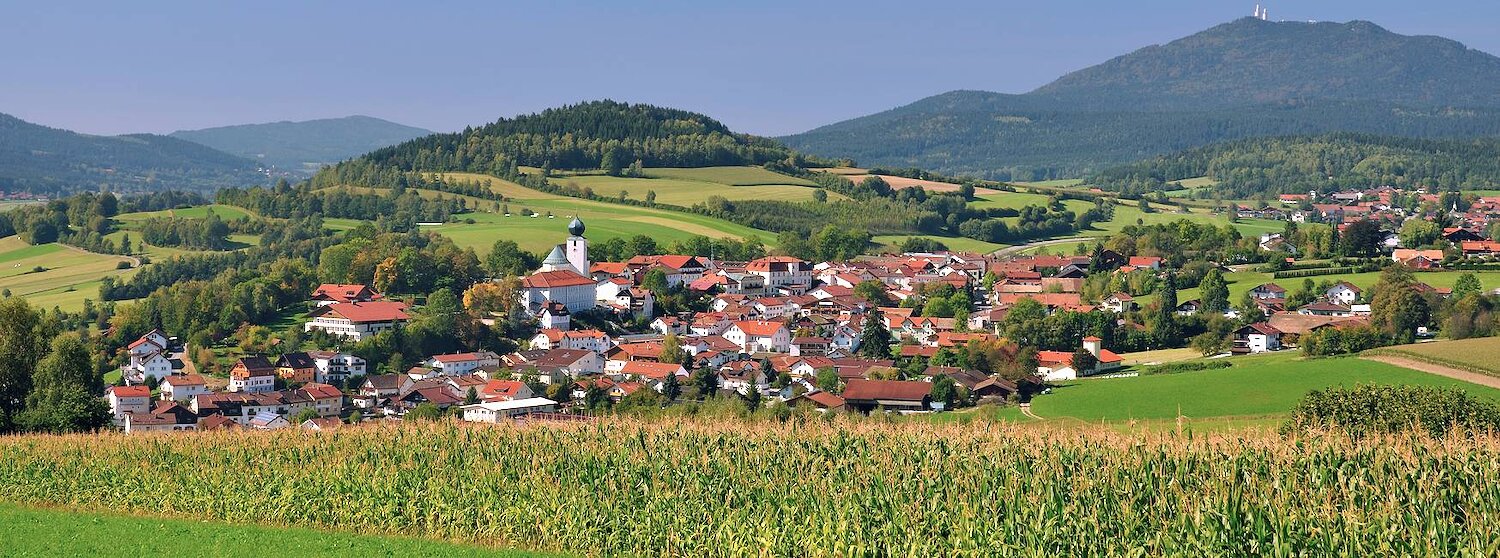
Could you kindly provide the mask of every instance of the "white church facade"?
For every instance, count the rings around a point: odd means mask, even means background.
[[[551,302],[562,304],[570,314],[594,309],[596,305],[596,281],[589,276],[590,266],[587,240],[583,235],[585,227],[582,221],[575,217],[568,226],[569,236],[564,244],[555,246],[537,271],[523,279],[522,303],[534,315],[540,314]]]

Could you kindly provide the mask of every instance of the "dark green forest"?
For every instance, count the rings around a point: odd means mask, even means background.
[[[122,193],[180,190],[211,192],[220,188],[265,183],[269,179],[257,170],[257,163],[181,139],[149,134],[114,136],[92,136],[34,124],[0,113],[0,192],[25,192],[55,196],[80,191],[97,191],[103,188]]]
[[[1267,22],[1245,17],[1163,45],[1154,45],[1069,74],[1032,92],[1017,95],[979,91],[954,91],[916,101],[908,105],[782,138],[790,147],[814,155],[852,158],[866,165],[919,167],[949,174],[1007,181],[1024,181],[1077,177],[1148,157],[1212,143],[1249,137],[1316,134],[1341,131],[1426,138],[1500,136],[1500,59],[1444,38],[1397,35],[1368,22],[1331,23]]]
[[[721,165],[756,165],[789,157],[789,150],[773,140],[731,132],[725,125],[700,114],[642,104],[629,104],[604,100],[568,106],[502,120],[456,133],[434,134],[369,153],[362,160],[406,171],[460,171],[490,173],[512,173],[517,165],[563,169],[603,168],[617,172],[638,160],[645,166],[674,167],[697,167]]]
[[[1500,139],[1431,140],[1343,133],[1321,135],[1247,139],[1191,149],[1100,172],[1090,177],[1088,182],[1103,189],[1133,196],[1168,189],[1167,182],[1202,176],[1214,178],[1218,183],[1196,195],[1225,198],[1253,198],[1283,193],[1330,192],[1344,189],[1389,186],[1440,191],[1493,188],[1500,184]]]

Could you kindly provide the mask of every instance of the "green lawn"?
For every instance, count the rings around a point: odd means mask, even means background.
[[[1276,283],[1291,292],[1299,289],[1305,279],[1312,279],[1314,283],[1346,281],[1366,290],[1377,282],[1381,272],[1372,272],[1338,275],[1330,275],[1301,278],[1272,279],[1273,274],[1253,271],[1228,272],[1224,276],[1229,285],[1231,304],[1238,303],[1246,291],[1264,283]],[[1485,290],[1500,288],[1500,271],[1467,271],[1448,270],[1444,271],[1425,271],[1413,272],[1416,280],[1440,288],[1451,288],[1458,278],[1465,273],[1473,273],[1480,281]],[[1178,297],[1179,301],[1187,301],[1200,296],[1197,288],[1179,290]],[[1144,305],[1154,299],[1154,293],[1137,298],[1138,303]]]
[[[1032,412],[1044,418],[1070,418],[1091,422],[1139,419],[1173,419],[1179,415],[1195,419],[1217,417],[1275,416],[1287,414],[1302,396],[1311,391],[1338,385],[1379,384],[1399,384],[1462,388],[1478,396],[1500,402],[1500,391],[1443,377],[1380,363],[1352,358],[1305,360],[1292,351],[1280,354],[1234,357],[1234,368],[1110,379],[1086,379],[1065,383],[1048,394],[1039,395],[1032,400]]]
[[[646,168],[643,173],[649,178],[667,178],[717,183],[735,186],[780,185],[815,186],[815,183],[805,179],[773,172],[760,167],[740,166],[723,166],[721,167],[687,168]]]
[[[0,290],[9,290],[12,296],[22,297],[35,307],[50,309],[55,306],[67,311],[80,311],[86,298],[98,299],[99,280],[106,276],[128,276],[135,271],[117,269],[117,263],[127,259],[121,257],[90,253],[57,244],[29,245],[14,236],[0,238]],[[32,271],[39,266],[45,269],[40,272]]]
[[[114,218],[119,221],[137,221],[157,217],[173,216],[183,218],[206,218],[211,211],[224,221],[237,219],[249,215],[247,211],[238,207],[219,204],[208,205],[177,209],[143,212],[127,213],[118,215]]]
[[[949,237],[930,235],[916,235],[917,237],[935,240],[944,244],[949,250],[981,253],[981,254],[995,251],[1007,245],[994,243],[963,237]],[[879,244],[890,244],[898,247],[904,240],[914,237],[911,235],[882,235],[871,238],[873,242]]]
[[[551,178],[551,183],[559,185],[575,185],[592,189],[598,195],[613,197],[623,190],[629,199],[644,200],[649,192],[656,192],[656,202],[686,207],[705,202],[712,196],[721,196],[730,201],[747,200],[770,200],[803,201],[812,200],[817,188],[805,185],[777,184],[735,185],[689,178],[629,178],[600,175],[581,175]],[[843,196],[828,191],[829,199],[839,199]],[[709,169],[673,169],[678,170],[713,170]]]
[[[567,222],[575,215],[583,219],[587,227],[586,236],[595,243],[611,238],[647,235],[662,244],[669,244],[696,236],[723,238],[758,238],[769,244],[776,238],[772,233],[705,216],[669,210],[592,201],[545,193],[494,177],[467,173],[443,173],[445,177],[456,180],[488,182],[492,190],[506,196],[511,216],[483,211],[457,216],[462,221],[472,219],[475,223],[453,222],[424,228],[448,236],[461,246],[472,247],[481,254],[486,253],[496,240],[506,239],[515,241],[525,250],[542,253],[565,240]],[[523,208],[541,214],[536,217],[522,217]],[[496,203],[486,200],[480,207],[487,208]],[[811,190],[800,186],[786,186],[802,190]],[[545,217],[550,211],[554,218]]]
[[[394,556],[427,557],[537,557],[558,555],[460,545],[443,541],[323,531],[289,526],[279,527],[96,513],[0,504],[0,555],[21,557],[82,556],[158,556],[180,554],[187,548],[199,549],[189,553],[220,557],[260,558],[269,554],[284,556]]]

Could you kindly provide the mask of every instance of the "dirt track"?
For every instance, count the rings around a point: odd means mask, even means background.
[[[1482,385],[1493,388],[1500,389],[1500,377],[1486,375],[1434,364],[1397,356],[1384,355],[1362,356],[1362,359],[1375,361],[1438,375],[1466,382]]]

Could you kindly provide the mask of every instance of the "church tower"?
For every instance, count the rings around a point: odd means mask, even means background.
[[[581,220],[575,216],[568,226],[569,236],[566,242],[566,257],[578,273],[586,277],[590,276],[591,266],[588,255],[588,241],[583,236],[585,225]]]

